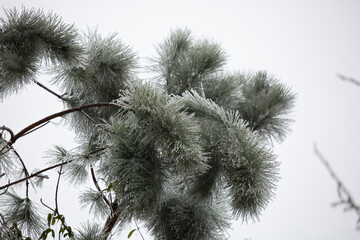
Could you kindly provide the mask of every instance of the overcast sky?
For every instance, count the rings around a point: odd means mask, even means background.
[[[357,217],[354,213],[331,207],[331,203],[337,202],[336,184],[314,153],[315,143],[333,167],[356,201],[360,204],[360,87],[338,79],[337,72],[360,80],[360,1],[341,0],[305,1],[242,1],[238,0],[206,1],[187,0],[177,1],[134,0],[120,1],[64,0],[60,1],[12,0],[2,0],[1,4],[5,9],[24,6],[42,8],[46,11],[51,10],[63,17],[65,22],[75,24],[78,29],[85,32],[89,29],[97,29],[103,36],[117,31],[122,41],[132,46],[142,59],[154,55],[154,46],[168,36],[170,30],[179,27],[188,27],[199,38],[211,38],[221,43],[229,55],[228,71],[240,70],[247,71],[266,70],[291,87],[297,94],[297,103],[292,115],[296,122],[292,126],[292,131],[282,144],[275,144],[275,150],[281,163],[280,172],[281,179],[278,184],[277,195],[264,212],[259,222],[246,224],[236,221],[229,232],[231,240],[243,239],[260,240],[335,240],[339,239],[354,240],[360,238],[360,231],[355,230]],[[62,105],[57,99],[35,86],[30,86],[20,94],[9,97],[0,103],[0,124],[11,128],[16,132],[36,120],[63,109]],[[15,146],[23,157],[31,166],[41,168],[47,160],[43,158],[45,151],[55,144],[60,144],[66,147],[74,146],[72,134],[55,122],[18,141]],[[60,208],[71,223],[77,225],[87,217],[86,213],[78,213],[77,208],[76,190],[70,188],[64,183],[60,186],[61,196]],[[53,204],[53,196],[54,180],[47,180],[44,187],[49,190],[41,195],[49,205]],[[41,77],[40,82],[49,85],[49,77]],[[132,239],[140,239],[136,232]],[[0,10],[0,16],[5,17],[4,11]]]

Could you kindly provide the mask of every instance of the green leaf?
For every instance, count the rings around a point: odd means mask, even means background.
[[[69,234],[69,236],[73,236],[73,234],[71,226],[69,226],[68,225],[67,230]]]
[[[50,227],[52,215],[50,212],[47,217],[48,226]]]
[[[130,231],[128,235],[128,240],[136,230],[137,229],[134,229]]]
[[[113,187],[112,183],[110,183],[107,189],[108,193]]]
[[[60,220],[64,225],[65,221],[65,217],[63,215],[59,215],[60,219]]]

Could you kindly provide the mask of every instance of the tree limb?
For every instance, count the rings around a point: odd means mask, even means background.
[[[103,229],[104,236],[104,240],[107,240],[112,230],[115,226],[120,217],[121,210],[120,205],[116,205],[115,209],[114,210],[114,214],[109,216],[106,221],[105,225]]]
[[[19,154],[14,148],[13,146],[9,146],[11,149],[15,154],[19,160],[23,168],[23,170],[25,174],[26,177],[29,177],[29,173],[26,167],[24,162]],[[28,198],[29,188],[29,183],[28,179],[24,181],[26,181],[26,198]]]
[[[93,166],[90,166],[90,168],[92,179],[96,188],[101,195],[102,198],[109,207],[111,211],[112,216],[114,214],[114,210],[112,206],[112,204],[105,196],[102,192],[100,187],[99,186],[95,176],[95,172],[94,171]]]
[[[64,97],[65,94],[61,95],[53,91],[44,85],[39,82],[35,80],[34,79],[34,83],[35,83],[39,86],[44,89],[48,92],[65,102],[67,102],[70,100]],[[84,111],[82,110],[80,110],[81,113],[92,122],[98,127],[110,133],[112,133],[111,132],[103,127],[98,123],[90,116]]]
[[[11,186],[27,180],[40,174],[44,172],[55,168],[69,163],[73,161],[72,160],[68,160],[70,161],[63,162],[49,167],[41,170],[28,176],[28,177],[23,178],[13,182],[11,182],[5,185],[1,186],[0,185],[0,190],[7,188]]]
[[[62,172],[63,164],[62,166],[61,164],[60,169],[58,172],[58,176],[56,188],[55,193],[55,214],[56,212],[59,216],[60,214],[59,215],[58,199],[58,193],[60,181],[61,176]]]
[[[66,101],[69,99],[64,98],[63,95],[60,95],[50,89],[44,85],[39,82],[35,80],[33,80],[35,84],[36,84],[47,91],[60,99],[64,101]]]
[[[344,209],[347,210],[352,210],[356,213],[358,217],[357,223],[358,225],[357,227],[360,231],[360,206],[356,203],[355,203],[350,193],[334,171],[327,160],[323,156],[318,149],[316,145],[314,147],[314,151],[317,156],[324,165],[330,174],[331,176],[337,184],[337,188],[339,200],[340,201],[332,205],[334,206],[343,205],[344,205]]]
[[[337,74],[337,75],[341,80],[350,82],[358,86],[360,86],[360,81],[357,80],[353,78],[349,77],[347,77],[341,74]]]
[[[65,110],[48,116],[32,124],[31,124],[19,132],[15,135],[12,136],[10,140],[10,145],[14,143],[20,138],[26,134],[33,129],[51,120],[65,115],[69,113],[80,111],[81,111],[88,108],[99,107],[111,106],[114,107],[123,107],[119,105],[114,103],[105,102],[103,103],[98,103],[88,104],[70,109]]]

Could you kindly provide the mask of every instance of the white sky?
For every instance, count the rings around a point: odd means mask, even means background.
[[[139,0],[127,1],[93,1],[89,0],[35,1],[2,0],[1,4],[4,8],[21,7],[42,7],[45,11],[51,10],[63,17],[65,22],[75,24],[79,30],[96,29],[104,35],[117,31],[120,38],[135,49],[143,59],[154,54],[154,46],[168,36],[170,30],[179,27],[187,27],[192,30],[195,36],[210,38],[220,42],[230,56],[228,70],[265,70],[276,75],[281,81],[289,85],[299,95],[293,116],[296,122],[292,127],[293,131],[283,143],[275,148],[281,162],[280,179],[276,197],[264,212],[260,222],[245,224],[235,221],[229,234],[232,240],[243,239],[260,240],[334,240],[341,239],[354,240],[360,238],[360,231],[355,231],[356,217],[352,212],[343,212],[341,208],[332,208],[331,203],[337,201],[336,185],[324,167],[314,154],[313,148],[315,141],[323,154],[329,161],[352,194],[355,200],[360,204],[360,149],[359,145],[360,121],[360,88],[336,77],[337,72],[360,80],[360,1],[341,0],[303,1],[232,1],[228,0],[216,1],[192,1],[188,0],[176,1]],[[16,132],[31,123],[54,112],[62,110],[62,104],[52,96],[35,86],[30,86],[19,95],[15,95],[5,99],[0,105],[0,125],[6,125]],[[42,157],[45,151],[55,144],[60,144],[66,147],[74,146],[72,141],[73,135],[54,123],[20,140],[14,145],[26,161],[33,167],[41,167],[47,160]],[[62,183],[60,207],[71,224],[77,224],[87,218],[85,213],[78,213],[77,208],[76,189],[69,188],[66,183]],[[47,191],[41,195],[49,205],[53,205],[53,193],[54,179],[45,182]],[[41,82],[49,85],[47,77],[41,77]],[[136,232],[131,239],[141,239]],[[0,16],[4,18],[4,11],[0,10]]]

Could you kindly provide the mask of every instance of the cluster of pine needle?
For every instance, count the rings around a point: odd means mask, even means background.
[[[67,126],[78,134],[79,146],[69,151],[59,146],[49,152],[52,164],[68,162],[63,168],[67,179],[73,184],[85,184],[91,172],[105,188],[100,191],[92,189],[79,195],[81,202],[97,215],[106,219],[111,215],[118,226],[133,221],[141,221],[156,239],[172,240],[179,239],[224,239],[232,216],[244,220],[257,219],[273,197],[278,179],[279,164],[272,150],[272,140],[282,141],[288,132],[291,121],[288,115],[294,103],[295,95],[272,75],[262,71],[252,73],[226,72],[227,54],[216,41],[196,39],[188,29],[175,29],[164,41],[157,45],[156,52],[148,67],[153,73],[153,78],[144,80],[138,77],[139,64],[137,54],[114,34],[104,37],[96,32],[80,35],[75,27],[64,23],[60,17],[52,13],[46,14],[40,10],[7,10],[7,18],[1,19],[0,46],[0,99],[17,92],[28,84],[36,84],[37,73],[45,66],[53,66],[53,79],[49,82],[62,91],[58,96],[63,102],[66,110],[88,104],[109,102],[118,107],[95,107],[69,114],[66,118]],[[21,197],[10,189],[8,194],[0,196],[8,204],[2,205],[1,212],[8,223],[14,223],[33,237],[42,232],[44,225],[34,209],[35,204],[27,197]],[[103,239],[101,223],[88,223],[75,235],[75,239]],[[0,154],[0,174],[20,167],[14,164],[16,156]],[[0,147],[7,143],[3,138]],[[0,228],[4,237],[6,229]]]

